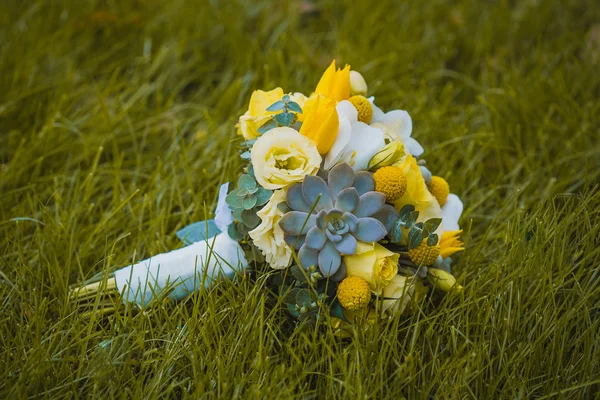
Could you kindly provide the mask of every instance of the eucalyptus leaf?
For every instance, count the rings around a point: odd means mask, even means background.
[[[428,231],[429,233],[433,233],[438,228],[442,221],[442,219],[440,218],[433,218],[428,220],[427,220],[424,225],[424,229]]]
[[[438,236],[437,234],[433,233],[434,234],[430,234],[427,241],[427,245],[430,246],[435,246],[438,242],[439,237]]]
[[[302,114],[302,108],[296,102],[290,101],[287,104],[288,109],[291,111]]]
[[[330,309],[330,315],[334,317],[338,318],[345,322],[349,322],[347,318],[345,316],[343,310],[343,308],[337,299],[331,304]]]
[[[238,180],[238,188],[243,189],[252,189],[256,187],[256,182],[250,175],[246,174],[242,174]]]
[[[242,221],[248,228],[253,229],[260,224],[261,220],[256,214],[257,213],[253,210],[243,210],[241,214],[241,219]]]
[[[238,241],[242,240],[244,237],[239,231],[237,228],[237,224],[233,223],[234,224],[229,225],[228,230],[228,234],[233,240]]]
[[[290,101],[290,97],[289,94],[285,94],[282,99],[283,102],[287,103]]]
[[[260,188],[254,187],[256,188],[248,189],[248,193],[251,195],[255,194],[259,189]]]
[[[261,187],[259,187],[259,188],[255,195],[257,200],[256,204],[257,206],[261,206],[267,203],[270,199],[272,195],[272,191],[270,191]]]
[[[406,223],[407,219],[411,212],[415,211],[415,209],[414,205],[408,204],[404,206],[403,206],[399,213],[399,218],[402,222]]]
[[[274,118],[277,123],[282,126],[288,127],[292,125],[296,122],[297,118],[297,115],[293,113],[281,113],[276,115],[275,114]]]
[[[412,228],[414,224],[418,217],[419,213],[418,211],[411,211],[406,219],[405,224],[405,228],[410,229]]]
[[[409,249],[413,249],[419,246],[421,243],[423,239],[422,235],[420,230],[414,228],[409,231],[408,238],[408,247]]]
[[[300,282],[305,282],[309,279],[304,271],[304,270],[297,265],[293,265],[290,269],[290,271],[295,279]]]
[[[285,105],[286,104],[282,101],[280,100],[274,103],[266,109],[266,111],[273,112],[280,111],[284,109]]]
[[[235,191],[226,196],[226,202],[231,208],[236,209],[241,208],[243,207],[242,202],[243,198],[238,195],[238,191]]]
[[[251,153],[248,151],[246,151],[240,154],[240,158],[242,158],[244,160],[250,160],[251,156]]]
[[[259,134],[263,134],[276,127],[277,127],[277,124],[274,119],[270,119],[260,127],[257,130]]]
[[[257,197],[255,196],[248,196],[250,197],[245,197],[242,201],[242,205],[245,210],[249,210],[253,208],[256,205],[257,201]]]
[[[241,223],[237,223],[236,225],[238,232],[242,235],[242,239],[243,238],[247,236],[249,231],[245,225],[246,224]]]
[[[389,234],[390,239],[392,243],[398,243],[401,241],[402,237],[401,221],[398,219],[393,225],[391,232]]]

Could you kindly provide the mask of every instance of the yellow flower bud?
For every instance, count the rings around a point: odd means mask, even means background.
[[[336,108],[336,102],[321,95],[312,95],[306,102],[304,108],[304,121],[300,129],[300,133],[312,140],[317,146],[318,151],[322,155],[327,153],[331,148],[337,136],[339,125],[339,119]]]
[[[427,279],[432,283],[434,287],[443,291],[448,292],[452,290],[459,291],[463,290],[462,286],[456,283],[455,277],[451,274],[441,269],[435,268],[428,268]]]
[[[366,96],[368,89],[367,84],[363,76],[357,71],[352,70],[350,73],[350,87],[352,95],[361,95]]]
[[[397,141],[393,141],[388,144],[381,150],[373,156],[369,162],[368,169],[371,171],[375,171],[380,168],[387,166],[390,166],[400,161],[405,155],[405,151],[404,146],[401,142]]]

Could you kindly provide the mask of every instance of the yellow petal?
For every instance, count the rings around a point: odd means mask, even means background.
[[[350,88],[350,66],[347,64],[343,70],[336,69],[336,63],[334,59],[330,65],[322,76],[314,92],[320,94],[338,101],[347,100],[350,96],[351,89]]]
[[[266,111],[267,108],[279,100],[285,95],[282,88],[278,87],[270,91],[266,91],[258,90],[254,91],[251,97],[248,111],[250,116],[261,116],[274,114]]]
[[[460,239],[460,235],[462,232],[462,230],[458,230],[454,231],[447,231],[442,234],[440,241],[440,255],[444,258],[451,256],[457,252],[465,249],[464,244]]]
[[[321,95],[314,95],[305,102],[303,113],[304,115],[304,120],[300,129],[300,133],[311,139],[315,143],[320,154],[326,154],[331,148],[337,136],[339,125],[339,119],[336,108],[336,102]]]

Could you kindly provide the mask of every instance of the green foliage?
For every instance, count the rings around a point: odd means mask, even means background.
[[[599,137],[600,115],[597,33],[600,10],[589,1],[360,1],[284,2],[248,1],[7,1],[0,4],[0,398],[132,398],[137,399],[228,398],[594,399],[600,391],[600,293],[599,277],[600,198]],[[177,303],[165,302],[139,313],[114,299],[114,315],[95,313],[88,320],[73,307],[68,295],[69,285],[182,245],[174,233],[193,222],[212,218],[220,183],[236,180],[242,171],[234,125],[247,108],[252,90],[278,87],[310,94],[333,57],[362,73],[382,110],[407,109],[414,122],[413,136],[424,146],[428,168],[445,178],[466,203],[461,225],[468,248],[451,266],[465,292],[441,297],[434,291],[414,315],[382,321],[368,330],[357,329],[348,341],[334,336],[325,313],[317,323],[299,331],[284,302],[268,292],[265,280],[245,276]]]
[[[293,127],[298,130],[300,126],[295,126],[298,120],[298,114],[302,114],[302,108],[296,103],[290,100],[289,95],[285,94],[282,99],[276,102],[267,108],[267,111],[274,112],[282,111],[274,115],[257,130],[261,135],[276,127]]]

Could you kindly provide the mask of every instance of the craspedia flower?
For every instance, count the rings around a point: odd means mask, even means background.
[[[442,178],[438,176],[432,176],[431,180],[428,187],[430,192],[437,200],[440,206],[442,206],[447,202],[448,196],[450,192],[448,183]]]
[[[349,100],[358,111],[358,121],[368,124],[371,122],[373,114],[373,109],[368,99],[360,95],[356,95],[349,98]]]
[[[419,266],[429,266],[433,264],[437,259],[440,253],[440,245],[428,246],[425,240],[420,245],[413,249],[409,249],[408,254],[412,262]]]
[[[394,202],[403,196],[407,188],[407,180],[401,168],[392,166],[386,166],[376,171],[373,175],[375,182],[375,190],[385,195],[388,202]]]
[[[342,306],[344,308],[351,311],[355,311],[366,307],[369,303],[371,296],[371,291],[367,282],[362,278],[354,276],[351,276],[344,279],[338,286],[337,293],[338,300]]]

